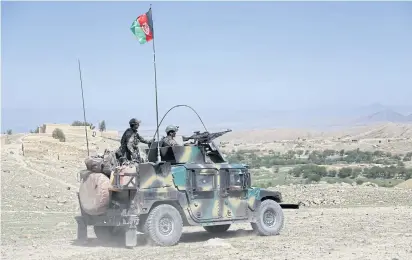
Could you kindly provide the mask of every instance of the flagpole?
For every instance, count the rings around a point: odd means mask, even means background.
[[[80,82],[82,97],[83,107],[84,123],[86,138],[87,148],[88,156],[90,156],[89,151],[88,135],[86,121],[87,123],[86,118],[85,108],[84,99],[83,90],[82,81],[82,77],[80,64],[80,60],[78,58],[79,72],[80,78]]]
[[[158,102],[157,87],[157,83],[156,64],[155,45],[154,29],[152,33],[153,35],[152,41],[153,55],[154,74],[155,88],[155,92],[156,108],[156,112],[157,132],[157,141],[158,139],[157,146],[157,162],[159,162],[161,161],[160,150],[160,144],[159,129],[159,125],[158,106]],[[151,5],[150,3],[150,8],[149,8],[151,12],[153,24],[153,29],[154,27],[153,14]]]

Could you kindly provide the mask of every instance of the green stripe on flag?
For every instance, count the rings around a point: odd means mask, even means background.
[[[143,44],[147,42],[146,39],[146,35],[143,30],[140,26],[140,24],[135,20],[132,24],[130,30],[131,28],[132,33],[136,36],[140,44]]]

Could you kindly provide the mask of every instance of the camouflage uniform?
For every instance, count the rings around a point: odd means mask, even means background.
[[[143,162],[138,145],[139,145],[139,142],[146,143],[144,144],[148,144],[152,141],[146,140],[136,131],[135,133],[134,131],[127,141],[126,147],[130,154],[130,158],[127,159],[131,160],[135,160],[138,162]]]
[[[140,141],[141,143],[151,144],[152,140],[146,140],[138,133],[137,128],[140,123],[141,122],[134,118],[129,121],[130,127],[124,133],[120,141],[121,145],[116,153],[119,160],[124,160],[124,159],[137,161],[138,162],[143,162],[138,145]]]
[[[170,146],[175,146],[179,144],[174,140],[175,133],[179,130],[177,129],[180,127],[176,126],[170,125],[166,128],[165,132],[167,133],[167,136],[162,139],[162,145],[163,147]]]
[[[179,144],[172,138],[174,137],[169,136],[165,136],[167,137],[164,137],[162,141],[163,141],[163,146],[174,146]]]

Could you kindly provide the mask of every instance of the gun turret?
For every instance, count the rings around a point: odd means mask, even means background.
[[[213,140],[227,133],[233,131],[229,129],[227,130],[219,132],[211,133],[210,133],[206,131],[202,133],[199,131],[194,132],[194,134],[193,135],[188,137],[182,136],[183,141],[185,142],[191,140],[192,140],[196,143],[202,144],[203,143],[209,143]]]

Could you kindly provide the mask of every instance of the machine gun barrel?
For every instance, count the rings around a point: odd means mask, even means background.
[[[229,129],[224,131],[212,133],[206,132],[200,133],[199,131],[195,132],[194,133],[193,135],[188,137],[182,136],[183,141],[188,141],[192,139],[192,140],[197,141],[201,143],[206,143],[210,142],[215,139],[227,133],[233,131]]]

